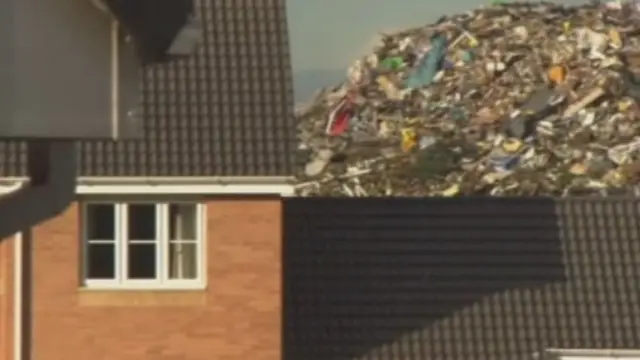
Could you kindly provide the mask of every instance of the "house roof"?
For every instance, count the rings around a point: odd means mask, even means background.
[[[333,360],[362,359],[390,360],[394,359],[490,360],[535,359],[534,355],[550,348],[579,349],[629,349],[640,348],[640,230],[640,201],[632,198],[578,200],[474,198],[450,199],[293,199],[284,202],[284,308],[284,359]]]
[[[105,141],[84,141],[78,143],[80,176],[118,177],[137,176],[288,176],[294,172],[295,127],[293,121],[293,94],[285,0],[196,0],[196,12],[202,23],[204,38],[195,54],[187,58],[147,68],[143,76],[143,115],[145,123],[144,140],[115,142]],[[0,176],[21,176],[25,174],[25,144],[21,142],[0,142]]]

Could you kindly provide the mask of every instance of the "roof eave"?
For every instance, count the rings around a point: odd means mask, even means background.
[[[202,177],[194,176],[184,176],[168,177],[164,176],[152,177],[116,177],[106,176],[104,177],[77,177],[78,184],[87,185],[149,185],[168,184],[191,185],[286,185],[291,184],[295,181],[293,176],[207,176]],[[20,181],[26,181],[27,177],[2,177],[0,182],[7,183],[12,183]]]

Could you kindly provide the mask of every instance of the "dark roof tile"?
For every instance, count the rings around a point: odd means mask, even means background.
[[[80,176],[287,176],[293,174],[295,163],[295,129],[293,115],[293,94],[285,0],[257,0],[245,1],[197,0],[197,12],[204,28],[204,41],[193,56],[164,65],[155,66],[146,70],[143,77],[143,111],[146,132],[144,140],[115,143],[106,141],[87,141],[78,143]],[[24,144],[8,141],[0,143],[0,176],[20,176],[25,174]]]
[[[640,348],[640,224],[640,200],[629,198],[578,200],[474,198],[458,199],[294,199],[285,200],[284,224],[285,360],[409,359],[484,360],[532,359],[534,354],[549,348],[618,349]]]

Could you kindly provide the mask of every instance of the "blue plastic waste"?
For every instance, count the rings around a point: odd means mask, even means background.
[[[422,58],[416,66],[413,72],[407,79],[405,83],[406,88],[413,89],[424,87],[430,85],[433,81],[437,73],[441,69],[447,48],[447,38],[441,35],[438,35],[433,38],[431,42],[431,48],[427,54]]]
[[[493,158],[490,158],[490,162],[493,166],[495,170],[504,172],[509,171],[516,167],[520,161],[520,157],[517,155],[507,155],[505,156],[501,156]]]

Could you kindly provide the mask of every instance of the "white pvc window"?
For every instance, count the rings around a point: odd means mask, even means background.
[[[186,202],[164,203],[142,202],[86,202],[82,208],[83,260],[83,285],[90,288],[200,288],[204,286],[204,206],[197,203]]]

